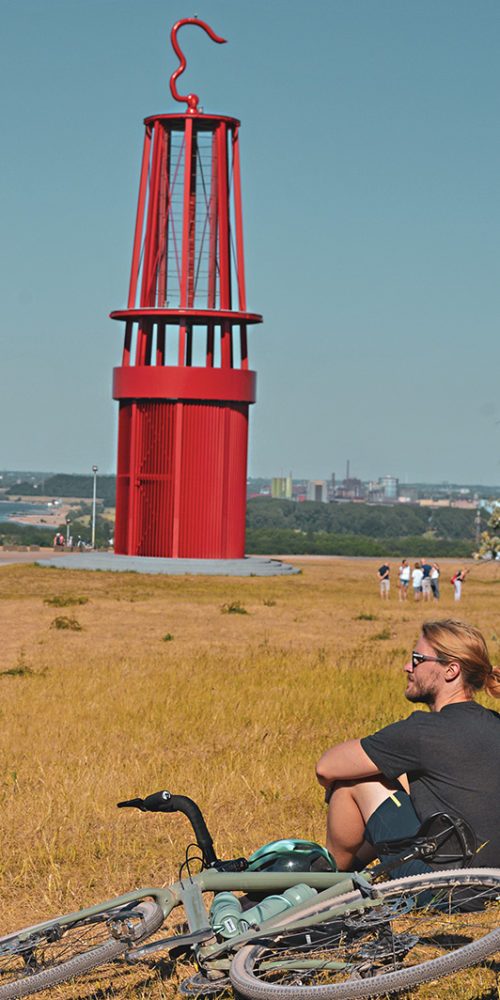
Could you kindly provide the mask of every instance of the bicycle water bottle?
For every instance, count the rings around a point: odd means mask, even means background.
[[[290,888],[280,895],[270,895],[248,910],[243,911],[240,900],[231,892],[220,892],[215,898],[210,909],[209,917],[210,922],[216,933],[225,938],[230,938],[245,932],[253,926],[260,926],[264,921],[317,895],[318,891],[303,883]]]

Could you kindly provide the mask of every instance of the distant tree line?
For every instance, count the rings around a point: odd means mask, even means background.
[[[0,523],[0,545],[31,545],[48,546],[52,545],[55,529],[19,524],[9,520],[5,522]]]
[[[21,524],[10,520],[0,523],[0,545],[38,545],[44,547],[52,547],[55,531],[60,531],[66,540],[66,524],[63,520],[58,527],[41,527]],[[95,542],[97,547],[108,547],[109,540],[113,533],[114,527],[113,523],[98,514],[96,520]],[[84,521],[76,519],[70,523],[70,534],[75,545],[79,536],[86,544],[91,542],[91,526],[87,517]]]
[[[452,508],[425,508],[414,505],[375,505],[348,503],[295,502],[284,500],[259,499],[249,500],[247,507],[247,528],[252,529],[285,529],[304,532],[311,531],[385,538],[424,535],[444,539],[469,539],[473,541],[475,537],[475,511]]]
[[[459,540],[450,540],[430,539],[423,536],[409,536],[385,538],[371,538],[370,536],[327,533],[310,533],[303,535],[287,530],[257,530],[247,529],[246,538],[246,551],[250,554],[263,554],[278,553],[284,555],[302,554],[387,557],[420,557],[425,556],[430,558],[449,557],[465,558],[471,556],[473,543]]]
[[[93,498],[93,476],[65,474],[56,474],[46,478],[43,482],[36,485],[30,482],[21,482],[10,486],[4,495],[15,496],[48,496],[60,498],[72,497],[81,498]],[[111,475],[101,475],[97,474],[97,496],[104,501],[105,507],[115,507],[116,477]]]
[[[452,556],[465,557],[471,554],[475,537],[475,512],[451,508],[433,509],[402,505],[386,506],[373,506],[362,504],[327,504],[312,502],[297,502],[260,499],[248,501],[246,547],[249,553],[262,554],[272,552],[303,554],[326,554],[384,556]]]

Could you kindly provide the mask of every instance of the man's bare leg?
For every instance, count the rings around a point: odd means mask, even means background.
[[[368,820],[374,811],[402,785],[407,791],[408,785],[405,775],[399,779],[399,783],[389,782],[377,776],[359,781],[348,781],[335,783],[329,799],[326,842],[328,850],[332,853],[340,870],[348,871],[372,860],[376,855],[374,849],[365,839],[365,828]]]

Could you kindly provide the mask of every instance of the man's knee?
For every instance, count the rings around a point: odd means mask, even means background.
[[[393,795],[396,791],[401,789],[398,783],[383,779],[378,776],[361,779],[340,780],[331,784],[325,794],[325,801],[335,809],[342,805],[347,799],[357,806],[365,824],[372,814],[385,800]]]

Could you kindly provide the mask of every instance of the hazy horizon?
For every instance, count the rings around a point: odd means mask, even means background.
[[[420,480],[410,479],[405,481],[399,480],[399,487],[435,486],[478,487],[490,487],[494,489],[500,489],[500,483],[457,480]],[[0,477],[7,473],[20,476],[27,475],[45,477],[50,477],[60,475],[86,476],[92,478],[92,470],[61,471],[33,469],[15,469],[0,469]],[[303,482],[328,480],[330,476],[325,474],[312,477],[303,476],[299,474],[292,474],[293,482]],[[255,480],[271,481],[273,477],[287,476],[287,473],[273,473],[268,475],[257,473],[248,475],[247,481]],[[98,469],[97,480],[102,477],[116,476],[116,471],[112,469]],[[371,478],[362,475],[358,476],[353,474],[353,478],[359,479],[364,483],[369,482]],[[336,474],[336,479],[338,483],[342,482],[344,477],[340,474]]]

